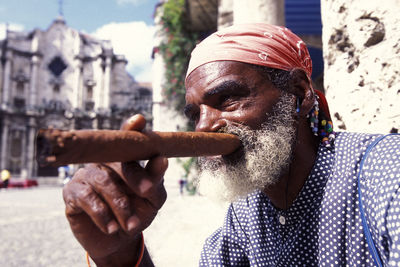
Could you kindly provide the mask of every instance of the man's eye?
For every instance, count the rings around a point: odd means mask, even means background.
[[[196,106],[191,104],[187,104],[189,105],[185,106],[183,111],[186,117],[191,121],[196,121],[198,119],[199,115],[199,107]]]
[[[199,116],[199,112],[185,112],[185,116],[190,120],[188,121],[195,122],[197,121]]]
[[[234,103],[240,98],[239,96],[225,95],[226,96],[221,96],[219,100],[220,107],[221,106],[228,106]]]
[[[197,111],[196,113],[192,113],[189,117],[189,120],[193,122],[196,122],[197,121],[199,117],[199,113]]]

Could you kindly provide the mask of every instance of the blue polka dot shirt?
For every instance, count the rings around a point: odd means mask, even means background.
[[[338,133],[334,148],[328,149],[323,146],[319,147],[317,158],[312,170],[301,191],[292,205],[285,211],[276,209],[263,192],[255,192],[231,204],[228,210],[223,226],[207,239],[201,254],[200,266],[375,266],[364,235],[360,214],[358,196],[357,176],[361,159],[370,143],[374,141],[379,135],[347,133]],[[365,161],[360,180],[365,214],[373,239],[383,264],[390,266],[400,266],[400,195],[399,191],[400,179],[400,135],[386,137],[373,149]]]

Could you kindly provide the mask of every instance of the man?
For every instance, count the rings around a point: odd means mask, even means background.
[[[327,104],[323,95],[313,90],[311,80],[311,61],[305,44],[286,28],[257,23],[228,27],[208,37],[193,51],[186,79],[186,106],[184,112],[195,124],[196,131],[235,133],[239,136],[243,144],[242,148],[228,156],[201,159],[202,172],[199,186],[204,191],[213,191],[212,195],[232,201],[224,225],[207,240],[201,255],[200,266],[330,266],[334,265],[373,266],[374,262],[365,238],[360,217],[356,178],[362,156],[368,146],[378,135],[334,133]],[[148,227],[167,197],[162,178],[168,164],[164,157],[151,158],[144,169],[136,162],[92,165],[78,171],[73,179],[63,190],[67,216],[75,236],[98,266],[152,266],[151,259],[142,244],[141,231]],[[366,217],[380,257],[385,264],[394,265],[400,261],[399,221],[400,199],[398,194],[400,161],[399,156],[400,139],[392,135],[373,148],[363,170],[362,185]],[[122,126],[122,130],[142,130],[146,124],[142,116],[134,116]]]

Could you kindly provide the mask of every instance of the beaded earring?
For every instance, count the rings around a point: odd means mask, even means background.
[[[321,140],[325,147],[329,148],[332,147],[336,135],[333,129],[333,124],[331,120],[326,116],[322,110],[320,110],[318,101],[319,99],[318,95],[316,95],[315,103],[308,116],[310,122],[310,126],[312,131],[315,136],[319,136]]]
[[[312,131],[315,136],[318,136],[318,125],[319,109],[318,96],[316,96],[316,97],[313,108],[311,110],[309,114],[310,126]]]

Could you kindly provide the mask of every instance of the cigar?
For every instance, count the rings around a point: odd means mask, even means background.
[[[61,166],[69,164],[88,163],[115,162],[125,162],[141,160],[146,160],[156,156],[173,157],[191,157],[221,155],[226,155],[235,151],[241,144],[238,137],[232,134],[220,133],[192,132],[157,132],[153,131],[145,132],[129,131],[107,130],[76,130],[66,131],[55,129],[42,129],[38,131],[36,139],[36,158],[40,166],[52,165],[53,166]]]

